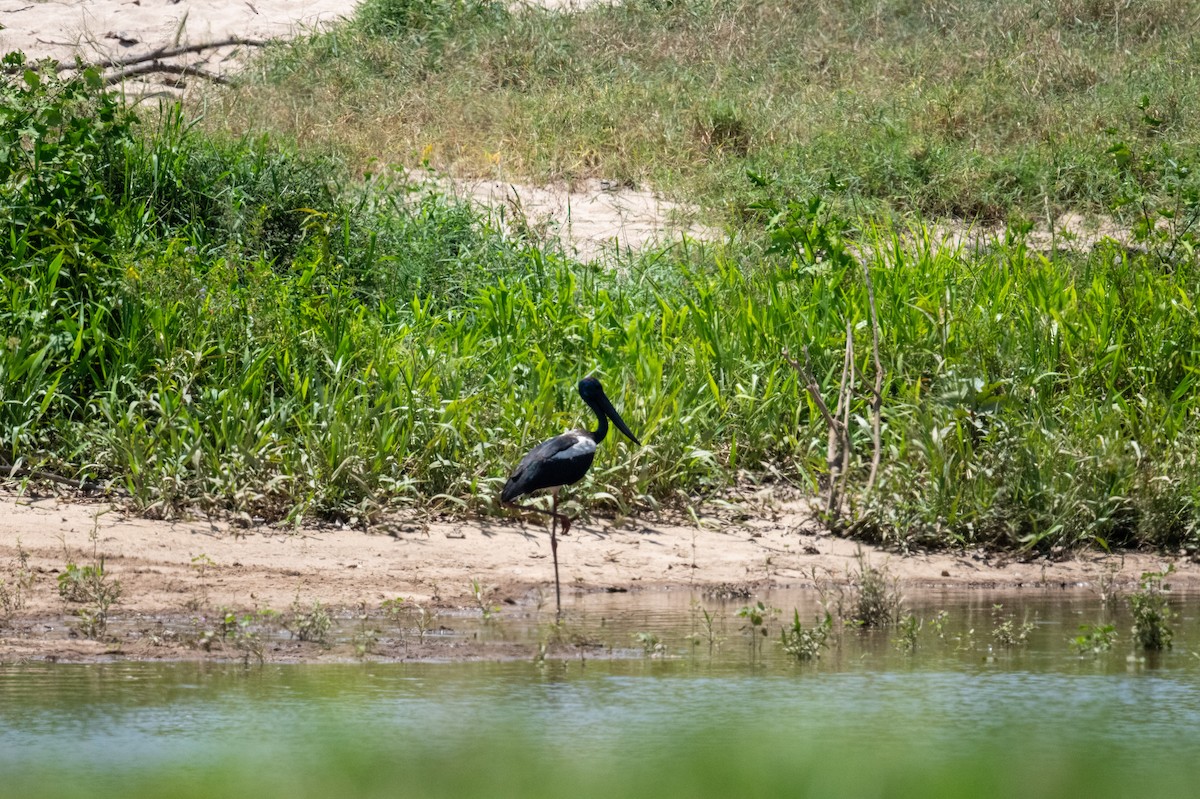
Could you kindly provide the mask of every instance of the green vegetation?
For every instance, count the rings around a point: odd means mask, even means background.
[[[845,620],[848,624],[865,627],[883,627],[898,622],[903,599],[898,586],[899,579],[891,575],[887,567],[876,567],[871,564],[861,548],[856,555],[857,571],[853,576],[853,600],[850,614]]]
[[[1186,94],[1187,74],[1164,67],[1186,50],[1195,18],[1157,2],[1122,11],[1119,49],[1107,13],[1088,4],[980,4],[976,14],[940,12],[937,5],[822,3],[790,17],[815,39],[778,23],[786,5],[694,2],[610,6],[563,17],[456,2],[369,3],[355,24],[273,52],[266,83],[224,98],[229,112],[250,104],[272,109],[316,75],[344,89],[349,108],[384,108],[383,84],[407,97],[421,63],[423,96],[449,118],[476,108],[433,91],[508,91],[541,103],[553,63],[562,95],[610,86],[587,105],[600,118],[609,103],[668,115],[653,124],[682,148],[673,161],[612,121],[613,137],[578,131],[602,157],[585,170],[653,179],[638,157],[686,177],[682,163],[708,162],[706,178],[731,187],[744,227],[726,243],[654,250],[611,265],[574,263],[548,242],[510,233],[472,209],[398,179],[350,180],[344,140],[322,157],[260,135],[224,139],[176,110],[138,119],[88,73],[66,79],[8,57],[0,129],[0,455],[11,466],[89,478],[124,491],[143,512],[167,516],[200,511],[276,520],[315,516],[365,526],[397,506],[436,505],[465,513],[495,513],[497,488],[529,443],[585,420],[572,389],[580,375],[597,372],[646,445],[603,447],[591,475],[573,493],[588,509],[628,512],[702,503],[741,476],[817,490],[827,487],[826,420],[781,351],[805,352],[819,393],[829,403],[845,386],[849,458],[845,512],[827,521],[842,531],[902,548],[959,545],[1029,549],[1146,546],[1169,550],[1200,545],[1200,346],[1195,239],[1200,196],[1185,141],[1193,123],[1185,107],[1141,87],[1134,121],[1122,121],[1126,83],[1104,80],[1139,60],[1139,79]],[[1044,200],[1095,209],[1118,204],[1140,221],[1141,250],[1103,240],[1078,252],[1032,250],[1026,211]],[[1012,216],[1006,235],[977,251],[936,245],[926,226],[879,223],[843,210],[870,196],[900,210],[965,213],[998,204]],[[919,123],[927,140],[920,181],[880,165],[910,147]],[[655,91],[634,102],[625,76],[674,73],[669,104]],[[979,180],[977,157],[1029,168],[1032,178]],[[504,134],[506,140],[573,153],[548,124],[543,138]],[[517,165],[535,175],[567,174],[572,168],[528,155]],[[879,474],[871,469],[874,376],[879,375]],[[341,127],[390,136],[398,126],[351,118]],[[503,54],[522,63],[495,63],[486,87],[464,76]],[[539,115],[502,105],[503,118],[540,126]],[[683,64],[731,76],[727,83],[687,76]],[[437,138],[438,126],[415,111],[402,119]],[[629,28],[628,58],[616,58],[614,35]],[[1036,65],[1018,57],[1033,40],[1044,48]],[[854,335],[852,378],[843,378],[848,335]],[[305,109],[329,108],[325,94],[308,92]],[[817,99],[822,110],[805,116],[792,104]],[[695,127],[714,156],[698,159]],[[831,125],[875,119],[837,136]],[[879,117],[883,97],[902,115]],[[870,348],[877,318],[879,370]],[[1104,43],[1105,59],[1082,58]]]
[[[91,594],[91,587],[103,581],[105,577],[103,558],[97,564],[82,566],[69,562],[57,578],[58,590],[61,597],[68,602],[78,603],[85,602]]]
[[[649,632],[638,632],[631,635],[634,642],[641,648],[643,653],[646,657],[657,656],[661,656],[665,651],[665,646],[662,641],[656,634]]]
[[[900,651],[912,654],[916,651],[918,639],[924,627],[925,620],[909,612],[902,613],[896,623],[897,633],[892,644]]]
[[[1029,635],[1036,629],[1036,624],[1026,617],[1019,624],[1013,614],[1004,612],[1003,604],[995,604],[992,609],[992,614],[995,625],[992,631],[992,639],[997,645],[1007,648],[1021,647],[1027,644]]]
[[[1176,615],[1171,609],[1168,600],[1169,586],[1165,581],[1174,568],[1170,567],[1165,571],[1143,573],[1139,582],[1139,589],[1128,596],[1128,600],[1133,616],[1132,638],[1135,644],[1145,650],[1158,651],[1171,648],[1174,634],[1171,624]]]
[[[373,170],[377,162],[415,168],[426,162],[458,176],[541,181],[598,178],[651,186],[735,220],[743,220],[756,199],[744,180],[746,169],[779,181],[788,194],[806,196],[838,187],[847,206],[882,212],[1003,221],[1021,217],[1050,221],[1063,211],[1107,212],[1128,197],[1108,151],[1115,146],[1195,162],[1200,120],[1190,99],[1200,93],[1200,74],[1186,67],[1197,60],[1200,6],[1196,0],[989,2],[985,0],[885,0],[869,3],[840,0],[623,0],[565,14],[485,0],[381,0],[363,3],[355,23],[275,50],[255,72],[256,80],[222,98],[206,125],[238,135],[266,130],[320,150],[345,154],[358,168]]]
[[[717,615],[716,611],[711,612],[702,606],[699,602],[694,600],[691,606],[691,614],[693,631],[687,638],[692,641],[693,646],[698,646],[702,643],[706,643],[708,651],[711,655],[719,648],[724,640],[718,633],[715,626]]]
[[[401,639],[406,641],[411,628],[416,628],[418,635],[418,641],[423,641],[425,635],[433,626],[438,617],[438,612],[430,606],[423,605],[414,600],[398,597],[384,600],[380,606],[383,616],[395,626],[396,631]]]
[[[823,618],[819,619],[810,627],[806,628],[801,622],[798,609],[793,614],[793,622],[781,629],[781,644],[783,651],[801,663],[819,658],[821,650],[826,646],[833,624],[831,615],[827,612]]]
[[[330,646],[330,636],[333,626],[333,620],[325,606],[318,601],[314,601],[307,611],[297,598],[294,602],[290,612],[281,623],[298,641],[316,643],[323,647]]]
[[[1111,650],[1118,637],[1115,626],[1111,624],[1084,624],[1079,627],[1080,634],[1073,639],[1072,643],[1080,655],[1088,654],[1095,656]]]
[[[470,585],[470,592],[480,612],[482,618],[485,622],[494,620],[500,612],[501,608],[495,604],[495,586],[485,586],[476,578],[472,578]]]
[[[90,536],[92,547],[90,562],[81,566],[69,560],[57,578],[58,595],[67,603],[81,605],[73,610],[73,615],[77,617],[76,630],[86,638],[99,639],[106,635],[110,608],[119,602],[122,591],[121,583],[105,571],[105,556],[99,552],[99,518],[102,513],[97,513]]]
[[[196,648],[206,651],[229,651],[240,655],[244,665],[248,667],[252,660],[259,666],[264,664],[266,640],[276,634],[279,623],[279,613],[269,609],[241,613],[222,607],[211,620],[212,626],[204,626],[209,619],[198,620],[195,635],[186,639]]]
[[[9,561],[0,572],[0,626],[8,624],[16,613],[24,609],[34,581],[34,573],[29,563],[29,554],[23,547],[19,538],[16,542],[17,555]]]
[[[752,605],[747,605],[738,610],[737,617],[746,620],[740,629],[744,631],[748,630],[752,639],[762,636],[768,636],[768,630],[765,622],[778,615],[779,609],[765,605],[761,600]]]

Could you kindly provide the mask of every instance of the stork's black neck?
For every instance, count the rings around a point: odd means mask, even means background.
[[[598,404],[589,399],[584,399],[597,416],[598,421],[598,425],[597,429],[588,433],[591,438],[598,444],[606,438],[609,427],[609,422],[606,414]]]

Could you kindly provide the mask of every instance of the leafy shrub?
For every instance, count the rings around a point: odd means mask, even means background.
[[[22,53],[14,52],[3,57],[3,71],[0,75],[0,208],[5,209],[0,216],[0,258],[10,255],[14,248],[44,251],[53,248],[72,256],[94,247],[103,249],[114,233],[112,190],[121,182],[125,148],[131,143],[136,120],[113,93],[103,90],[100,74],[89,68],[70,78],[59,77],[54,70],[27,63]]]
[[[1119,179],[1120,190],[1113,209],[1131,220],[1133,241],[1147,248],[1164,267],[1174,269],[1183,261],[1195,262],[1200,250],[1200,177],[1192,160],[1178,153],[1169,143],[1152,141],[1146,143],[1119,141],[1109,148]],[[1150,106],[1149,97],[1143,97],[1141,107],[1143,124],[1152,131],[1167,123]]]

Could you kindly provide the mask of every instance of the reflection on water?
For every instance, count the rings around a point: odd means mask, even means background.
[[[911,596],[905,606],[924,622],[910,650],[894,630],[844,631],[815,663],[797,664],[775,643],[783,616],[798,608],[803,621],[812,622],[820,609],[812,595],[800,593],[765,596],[763,604],[783,610],[769,622],[768,638],[752,638],[736,612],[746,601],[715,602],[680,594],[591,596],[575,603],[561,637],[592,644],[558,649],[561,659],[458,663],[359,663],[250,667],[205,663],[32,664],[0,666],[0,771],[69,762],[72,769],[102,776],[166,763],[198,768],[236,751],[316,752],[325,738],[351,726],[364,741],[447,743],[482,731],[524,730],[561,757],[618,752],[633,760],[649,758],[684,730],[774,730],[795,739],[851,739],[879,751],[903,745],[905,753],[931,757],[963,745],[1027,739],[1058,729],[1083,730],[1115,760],[1131,766],[1190,757],[1200,749],[1200,649],[1194,607],[1178,596],[1175,649],[1153,660],[1133,651],[1124,607],[1103,607],[1093,595],[942,593]],[[465,616],[445,619],[456,635],[536,642],[550,638],[545,616],[511,610],[488,624]],[[1070,642],[1081,624],[1114,623],[1119,636],[1111,652],[1079,656]],[[1007,620],[1032,624],[1026,642],[1006,647],[995,632]],[[661,645],[654,656],[646,656],[638,633],[652,634]],[[699,607],[713,615],[709,637]]]

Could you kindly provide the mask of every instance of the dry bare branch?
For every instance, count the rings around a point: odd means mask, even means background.
[[[224,39],[179,46],[165,45],[149,52],[121,58],[108,58],[93,62],[82,61],[77,63],[57,61],[53,63],[53,69],[57,72],[62,72],[93,68],[104,70],[116,69],[121,70],[153,62],[157,63],[165,59],[175,58],[184,55],[232,46],[259,47],[269,44],[268,40],[252,39],[241,37],[229,37]],[[178,69],[159,68],[130,73],[131,75],[146,74],[153,72],[173,72],[178,74]],[[28,67],[5,67],[4,74],[18,74]],[[70,47],[73,43],[55,42],[52,43]],[[204,73],[201,77],[212,79],[212,73]],[[106,83],[115,82],[106,77]]]
[[[163,46],[147,53],[116,59],[108,59],[84,66],[94,66],[101,69],[123,68],[151,61],[155,61],[192,53],[229,46],[265,46],[269,41],[236,37],[231,37],[221,40],[178,46]]]
[[[802,347],[806,361],[802,364],[792,358],[786,348],[781,351],[784,359],[798,374],[828,426],[827,453],[827,465],[829,472],[829,493],[826,504],[826,512],[831,520],[840,517],[848,476],[851,450],[849,424],[855,376],[853,349],[853,326],[848,321],[846,331],[846,347],[837,402],[832,413],[828,408],[811,368],[811,360],[807,346]]]
[[[846,345],[842,381],[835,415],[840,415],[838,428],[829,431],[829,451],[831,466],[831,490],[828,509],[833,519],[840,519],[849,472],[851,450],[850,433],[850,420],[853,392],[856,376],[854,357],[853,324],[847,319],[846,328]],[[836,462],[838,471],[836,475],[833,470],[833,462]],[[837,490],[833,490],[835,478],[837,482]]]
[[[872,330],[872,342],[875,376],[871,406],[872,412],[872,429],[873,449],[871,466],[865,492],[869,495],[875,483],[881,459],[881,416],[883,373],[880,354],[879,331],[874,289],[869,267],[864,262],[863,269],[867,288]]]
[[[785,360],[798,374],[805,385],[806,389],[814,401],[827,424],[833,427],[836,423],[821,395],[820,389],[811,371],[811,364],[807,346],[803,347],[806,362],[802,365],[790,356],[788,349],[784,347],[782,354]]]
[[[20,464],[10,464],[0,459],[0,480],[11,480],[19,477],[52,482],[86,492],[96,491],[102,488],[101,484],[91,481],[82,481],[65,477],[49,472],[30,469]]]
[[[202,78],[218,84],[227,85],[231,83],[229,79],[218,74],[187,65],[171,64],[154,62],[130,67],[119,72],[107,74],[102,78],[106,86],[119,83],[129,78],[143,75],[160,73],[173,74]]]

